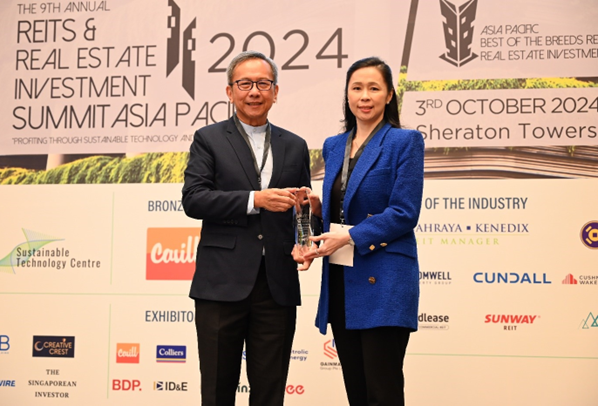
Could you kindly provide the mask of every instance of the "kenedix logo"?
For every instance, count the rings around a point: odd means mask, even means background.
[[[156,361],[159,363],[186,363],[186,346],[172,346],[170,345],[166,346],[158,345],[156,352]]]
[[[590,312],[587,317],[585,317],[582,321],[581,325],[581,329],[587,330],[591,328],[598,328],[598,312],[596,316],[594,316],[592,312]]]
[[[74,358],[75,354],[75,336],[33,336],[33,350],[32,357],[61,357]]]
[[[470,0],[458,7],[446,0],[440,0],[441,13],[445,18],[443,24],[445,45],[447,51],[439,57],[457,67],[461,67],[478,56],[472,52],[471,46],[473,41],[473,34],[474,30],[473,23],[476,16],[477,0]]]
[[[552,282],[547,279],[546,273],[541,274],[531,273],[533,274],[525,273],[488,273],[478,272],[473,275],[474,282],[479,283],[487,283],[491,284],[495,283],[500,284],[516,284],[520,283],[539,284],[551,284]]]
[[[187,391],[188,389],[188,382],[179,382],[181,383],[166,381],[155,381],[154,384],[154,390],[157,391]]]
[[[598,221],[594,220],[587,223],[583,226],[580,232],[580,237],[583,244],[587,247],[593,249],[598,249]]]

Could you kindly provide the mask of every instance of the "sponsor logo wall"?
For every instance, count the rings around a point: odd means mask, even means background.
[[[591,388],[598,369],[598,310],[596,306],[598,275],[598,135],[597,4],[593,1],[437,0],[321,3],[312,0],[296,3],[262,0],[249,6],[227,1],[198,0],[10,2],[0,5],[0,72],[7,89],[0,97],[5,116],[0,125],[0,187],[2,228],[0,250],[0,403],[35,405],[55,401],[94,405],[201,403],[193,304],[188,296],[202,224],[185,216],[181,204],[182,172],[194,129],[228,118],[234,112],[225,95],[225,69],[232,56],[245,49],[256,49],[274,58],[280,69],[280,97],[270,114],[271,121],[305,137],[311,150],[316,194],[321,190],[323,140],[339,130],[345,71],[354,60],[378,54],[393,67],[404,127],[419,129],[426,141],[424,197],[416,234],[420,264],[419,331],[411,335],[405,366],[407,403],[415,405],[597,405],[596,391],[570,391],[573,387]],[[317,260],[309,271],[300,274],[302,295],[284,404],[346,404],[341,367],[332,333],[322,337],[313,325],[319,292],[321,262]],[[238,404],[247,403],[251,388],[243,369],[237,390]],[[509,388],[497,395],[495,391],[471,391],[471,386]]]

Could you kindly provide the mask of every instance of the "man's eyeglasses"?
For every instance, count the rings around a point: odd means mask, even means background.
[[[273,80],[264,80],[254,81],[242,79],[228,84],[231,86],[235,83],[240,91],[250,91],[253,87],[254,83],[259,91],[267,91],[271,89],[274,82]]]

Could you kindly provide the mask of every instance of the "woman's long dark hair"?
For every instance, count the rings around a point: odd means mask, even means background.
[[[356,127],[356,118],[350,109],[348,99],[348,88],[350,79],[353,73],[359,69],[370,67],[374,67],[379,70],[383,77],[388,90],[392,95],[390,102],[385,107],[384,118],[392,127],[399,128],[401,127],[399,119],[397,95],[393,84],[391,68],[383,61],[377,57],[369,57],[357,61],[348,69],[346,78],[345,93],[343,105],[344,111],[344,118],[342,121],[346,131],[350,131]]]

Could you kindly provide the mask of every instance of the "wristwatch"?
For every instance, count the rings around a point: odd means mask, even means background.
[[[352,246],[355,246],[355,243],[351,237],[350,237],[348,241],[348,244]]]

